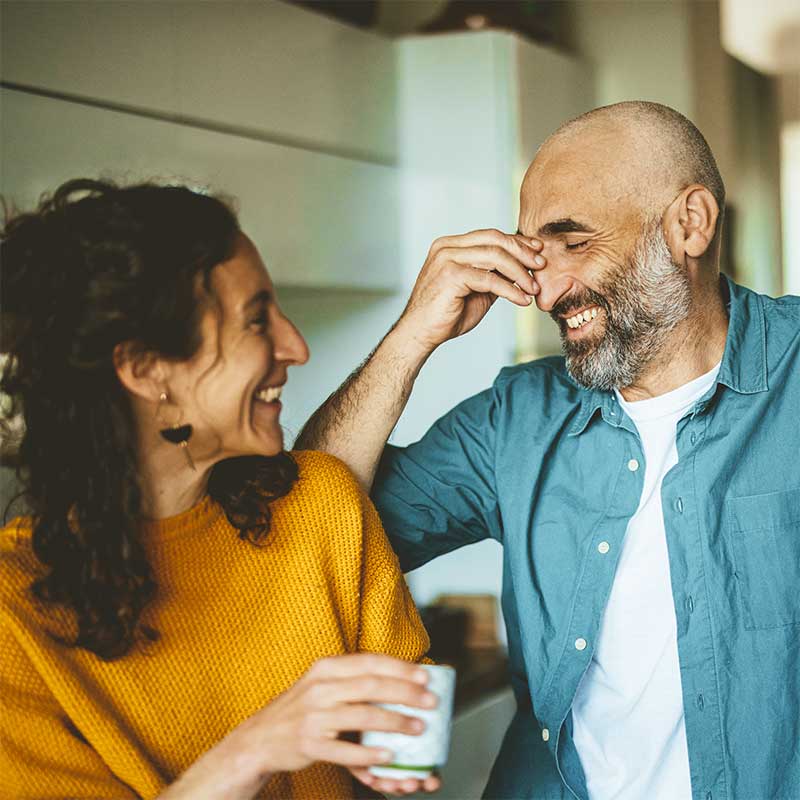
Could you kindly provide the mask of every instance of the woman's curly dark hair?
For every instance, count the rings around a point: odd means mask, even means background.
[[[200,345],[198,282],[209,292],[211,270],[231,255],[239,229],[236,216],[224,201],[180,186],[162,186],[148,183],[124,187],[103,181],[80,179],[66,182],[32,212],[11,217],[0,236],[3,311],[12,324],[1,349],[9,355],[0,386],[21,410],[26,424],[17,464],[25,501],[33,517],[33,552],[47,570],[31,587],[38,599],[67,607],[76,613],[77,634],[68,644],[84,648],[109,661],[127,653],[142,634],[152,639],[156,634],[140,625],[140,614],[156,593],[156,586],[137,529],[142,509],[132,408],[113,367],[113,352],[117,344],[130,341],[143,351],[178,360],[190,359]],[[287,453],[271,457],[249,456],[224,460],[213,467],[207,489],[243,537],[256,544],[269,532],[269,501],[287,495],[299,475],[295,463]]]

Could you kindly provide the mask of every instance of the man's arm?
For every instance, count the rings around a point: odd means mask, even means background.
[[[322,405],[307,422],[295,442],[295,449],[321,450],[335,455],[348,465],[365,491],[369,492],[384,445],[406,405],[417,376],[429,354],[411,347],[395,326],[373,352]]]
[[[406,405],[417,376],[428,357],[442,343],[472,330],[486,314],[499,296],[523,307],[528,306],[539,289],[531,271],[544,265],[540,241],[492,230],[481,230],[458,236],[440,238],[433,243],[406,307],[399,320],[371,355],[312,416],[297,438],[295,448],[324,450],[338,457],[350,467],[365,490],[370,490],[381,455],[390,434]]]

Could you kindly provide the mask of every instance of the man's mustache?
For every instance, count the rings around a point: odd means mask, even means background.
[[[561,299],[549,312],[554,321],[559,324],[565,324],[565,317],[571,316],[571,312],[573,312],[584,307],[594,305],[601,307],[607,312],[609,311],[609,305],[604,295],[589,289],[580,292]]]

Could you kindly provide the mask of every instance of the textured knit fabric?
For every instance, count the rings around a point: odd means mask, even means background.
[[[33,602],[28,587],[41,568],[30,550],[30,522],[19,518],[0,532],[0,574],[2,597],[0,637],[0,798],[29,798],[153,798],[236,725],[295,683],[319,657],[362,651],[384,652],[407,660],[420,660],[428,647],[428,639],[376,513],[346,468],[330,455],[296,452],[301,480],[289,495],[273,503],[271,532],[261,547],[242,541],[218,505],[208,499],[179,516],[143,526],[143,535],[159,591],[142,620],[158,630],[161,639],[108,664],[87,651],[58,645],[47,632],[70,631],[68,615]],[[325,763],[298,772],[275,775],[259,798],[345,798],[354,796],[350,773]]]
[[[418,444],[387,450],[372,494],[402,566],[411,570],[440,554],[490,536],[503,544],[503,599],[509,642],[510,671],[518,706],[486,789],[486,797],[519,800],[586,800],[587,790],[573,735],[571,709],[578,687],[592,660],[629,522],[640,505],[647,463],[638,429],[612,392],[582,389],[567,373],[563,358],[553,357],[502,370],[492,388],[468,400],[438,421]],[[730,318],[721,367],[713,386],[678,422],[676,432],[678,462],[663,480],[661,495],[675,617],[693,800],[800,800],[800,372],[800,297],[772,299],[723,280]]]

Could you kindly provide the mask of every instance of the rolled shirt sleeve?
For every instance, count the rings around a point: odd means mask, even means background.
[[[495,453],[497,400],[493,387],[467,399],[437,421],[419,442],[404,448],[387,445],[381,459],[372,492],[372,498],[381,516],[387,533],[404,571],[412,570],[440,555],[487,538],[502,539],[502,526],[499,512],[495,479]]]

